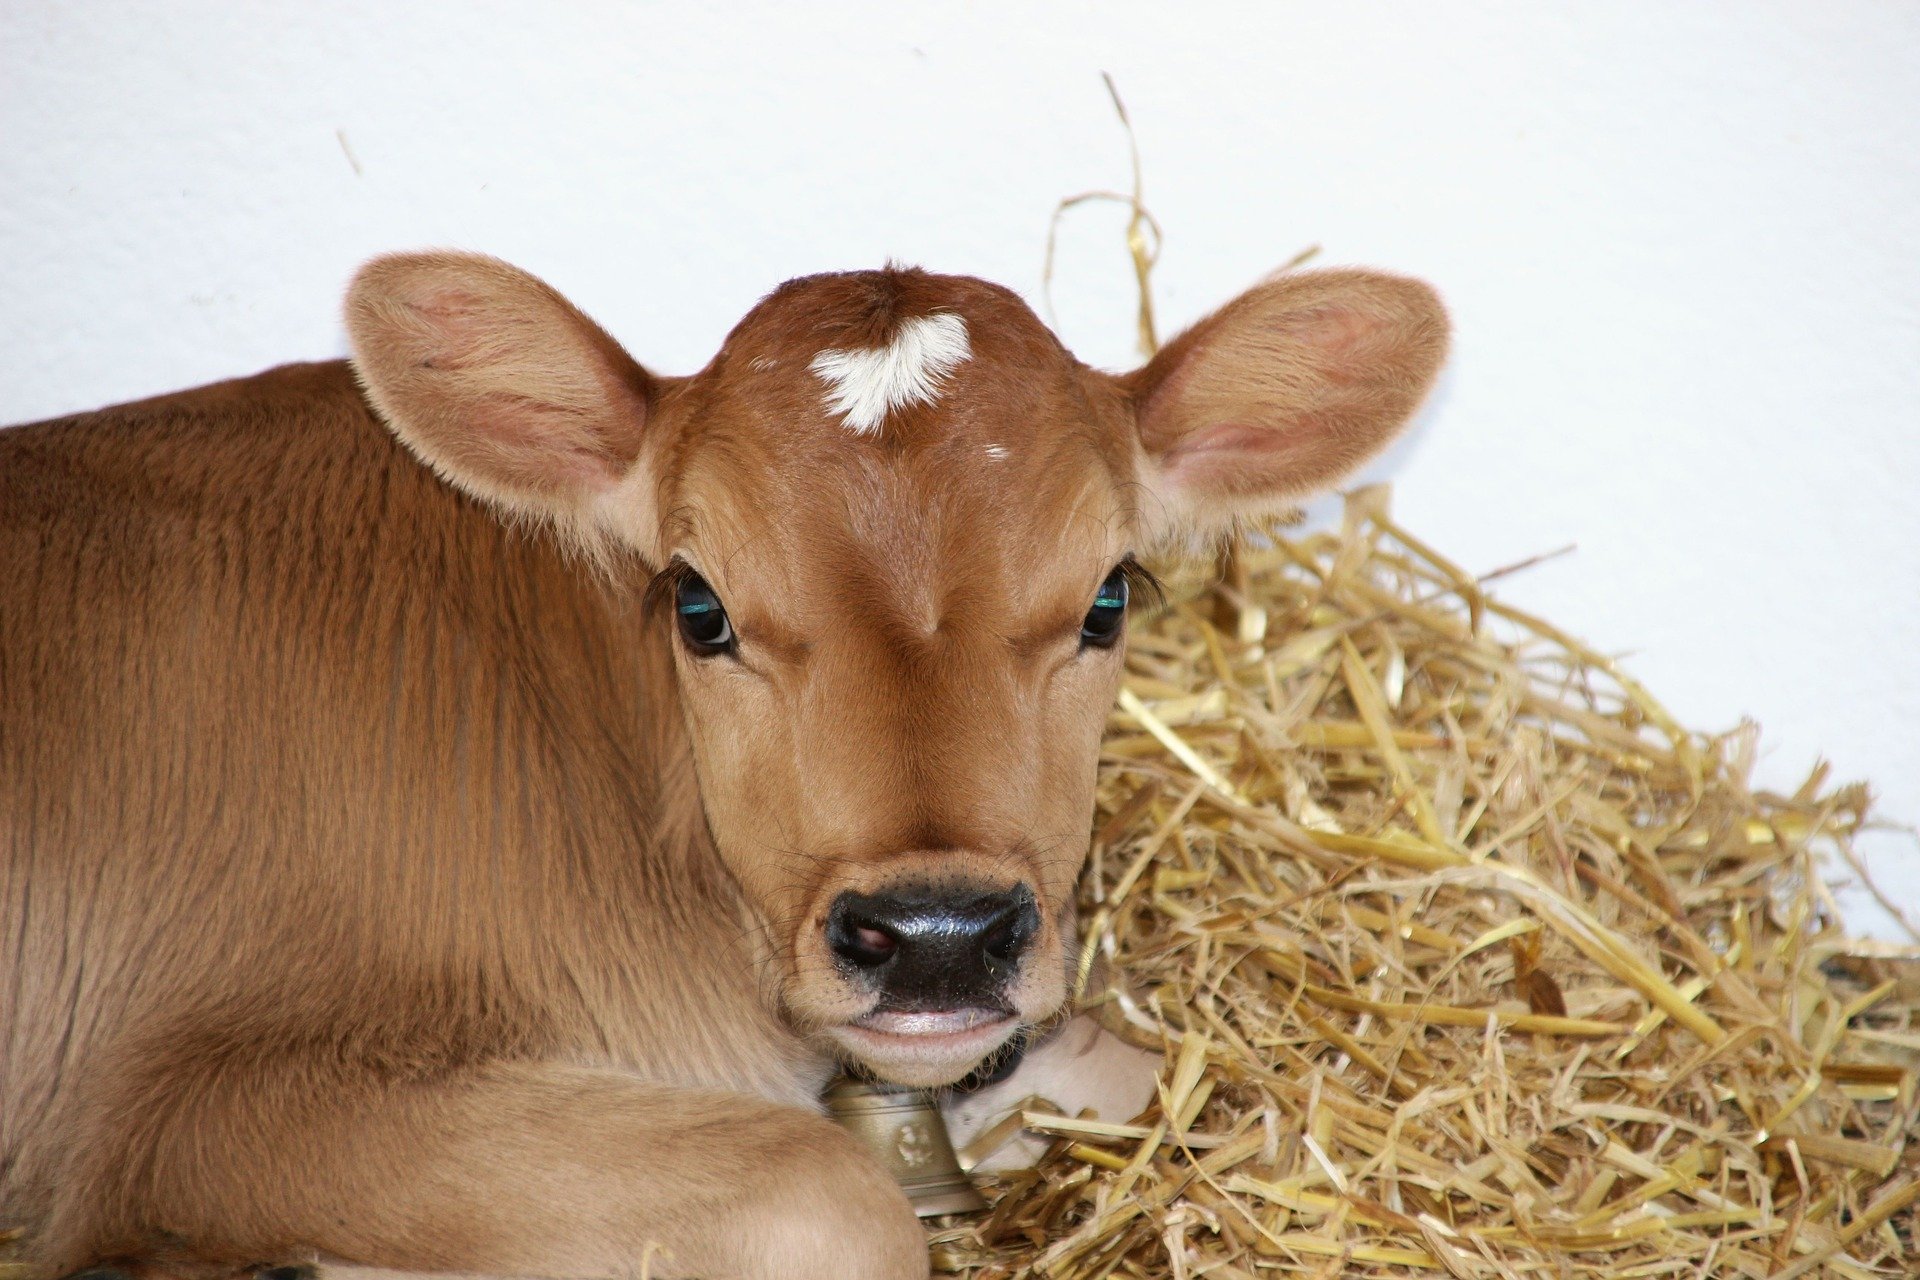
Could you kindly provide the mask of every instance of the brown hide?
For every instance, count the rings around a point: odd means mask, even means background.
[[[96,1196],[109,1235],[116,1203],[132,1205],[170,1179],[218,1186],[217,1171],[143,1167],[142,1144],[169,1148],[224,1071],[289,1064],[250,1101],[268,1111],[330,1102],[370,1070],[396,1082],[434,1081],[488,1059],[552,1058],[809,1104],[826,1074],[762,1004],[752,942],[732,886],[707,847],[680,725],[660,627],[644,620],[631,579],[599,583],[537,538],[509,530],[419,466],[366,409],[344,363],[299,366],[101,413],[0,432],[0,914],[0,1206],[30,1226],[46,1213],[53,1184]],[[203,1155],[266,1181],[305,1177],[301,1151],[221,1149]],[[74,1133],[119,1126],[97,1168]]]

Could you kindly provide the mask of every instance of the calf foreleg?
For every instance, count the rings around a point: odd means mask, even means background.
[[[90,1117],[78,1157],[61,1180],[47,1241],[49,1261],[63,1271],[159,1249],[211,1265],[319,1260],[409,1271],[593,1277],[636,1274],[644,1262],[654,1276],[913,1279],[927,1274],[925,1239],[903,1195],[845,1133],[819,1115],[743,1095],[655,1086],[612,1071],[536,1063],[496,1065],[430,1084],[369,1084],[326,1097],[293,1098],[283,1082],[253,1089],[216,1070],[220,1087],[159,1111],[122,1105]]]

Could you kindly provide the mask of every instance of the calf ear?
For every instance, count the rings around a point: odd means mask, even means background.
[[[373,405],[412,451],[456,486],[511,513],[549,523],[588,545],[617,528],[645,528],[632,505],[649,498],[635,475],[657,382],[607,334],[544,282],[504,262],[477,255],[435,252],[380,257],[359,270],[348,292],[346,319],[356,370]]]
[[[1401,430],[1432,384],[1447,349],[1447,318],[1435,293],[1423,283],[1392,275],[1341,269],[1282,276],[1244,294],[1167,345],[1146,366],[1121,380],[1133,402],[1144,459],[1143,478],[1156,499],[1142,510],[1150,535],[1162,538],[1222,531],[1237,518],[1273,512],[1334,484],[1379,452]]]

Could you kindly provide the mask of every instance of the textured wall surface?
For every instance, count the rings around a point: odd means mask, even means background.
[[[1579,550],[1507,582],[1506,594],[1618,653],[1692,725],[1765,724],[1764,777],[1791,787],[1818,754],[1879,786],[1888,818],[1920,820],[1920,430],[1920,8],[1908,3],[1308,5],[904,3],[671,6],[616,0],[418,5],[379,0],[247,4],[8,0],[0,16],[0,422],[46,416],[342,350],[336,299],[355,263],[378,250],[439,244],[496,252],[548,277],[662,371],[694,370],[756,297],[785,276],[899,259],[996,278],[1037,298],[1046,219],[1061,195],[1127,183],[1125,146],[1096,73],[1114,72],[1134,113],[1152,205],[1170,235],[1158,282],[1167,321],[1188,321],[1311,243],[1325,261],[1383,264],[1431,277],[1451,300],[1460,336],[1447,381],[1409,440],[1378,465],[1407,524],[1476,571],[1577,542]],[[1056,282],[1063,336],[1095,364],[1130,363],[1129,285],[1114,211],[1091,208],[1066,226]],[[1886,889],[1920,905],[1920,852],[1893,832],[1870,844]],[[1854,898],[1863,926],[1892,927]]]

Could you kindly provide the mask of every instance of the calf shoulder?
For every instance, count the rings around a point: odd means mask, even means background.
[[[0,956],[19,959],[0,986],[0,1202],[31,1217],[50,1195],[72,1124],[130,1105],[161,1106],[210,1062],[297,1056],[336,1070],[422,1080],[492,1059],[554,1058],[612,1066],[644,1078],[808,1100],[824,1068],[771,1012],[738,896],[707,844],[661,631],[641,614],[642,570],[594,577],[536,534],[510,529],[421,467],[367,410],[344,363],[301,365],[124,407],[0,432]]]

